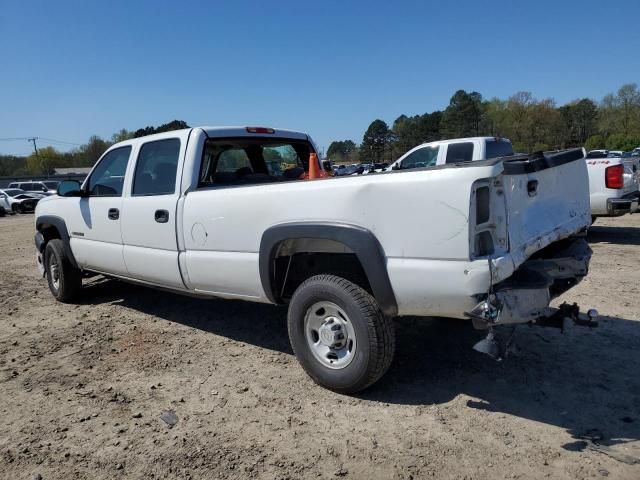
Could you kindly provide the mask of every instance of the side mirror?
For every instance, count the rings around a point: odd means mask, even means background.
[[[400,170],[401,168],[401,164],[399,163],[392,165],[392,170]]]
[[[323,169],[328,172],[331,172],[332,170],[332,165],[330,160],[324,160],[322,166],[323,164]]]
[[[81,185],[77,180],[65,180],[60,182],[57,189],[57,195],[64,197],[78,197],[82,196]]]

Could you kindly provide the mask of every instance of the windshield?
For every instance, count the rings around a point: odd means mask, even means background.
[[[490,159],[500,157],[513,155],[513,150],[511,142],[506,140],[486,140],[486,159]]]
[[[27,193],[20,189],[8,189],[3,192],[12,197],[14,197],[18,195]]]
[[[400,164],[400,169],[411,169],[428,167],[436,165],[439,151],[439,146],[427,146],[414,151],[405,157]]]

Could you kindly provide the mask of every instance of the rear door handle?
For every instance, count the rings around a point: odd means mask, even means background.
[[[115,208],[110,208],[108,211],[108,218],[112,220],[116,220],[119,219],[119,209]]]
[[[155,216],[155,221],[159,223],[167,223],[169,219],[169,212],[166,210],[156,210],[155,213],[154,218]]]

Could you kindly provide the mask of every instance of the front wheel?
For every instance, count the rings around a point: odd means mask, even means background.
[[[47,243],[45,251],[45,270],[50,291],[57,300],[68,304],[78,297],[82,287],[82,278],[80,270],[73,266],[66,253],[63,241],[59,239],[52,239]]]
[[[24,209],[22,205],[20,204],[14,204],[12,207],[14,214],[17,213],[21,214],[24,213]]]
[[[362,390],[373,384],[388,370],[393,358],[395,347],[395,335],[392,320],[385,317],[374,298],[362,288],[343,278],[331,275],[317,275],[303,282],[294,293],[290,303],[288,315],[288,327],[290,340],[294,353],[304,369],[315,382],[326,388],[340,393],[351,394]]]

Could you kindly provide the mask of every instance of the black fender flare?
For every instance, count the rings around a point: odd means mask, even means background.
[[[42,215],[37,217],[36,222],[36,228],[37,232],[35,238],[36,247],[40,253],[44,254],[44,251],[46,244],[44,237],[41,232],[43,225],[50,225],[56,228],[64,245],[65,251],[67,256],[74,268],[79,268],[70,246],[70,238],[65,221],[61,217],[50,215]]]
[[[279,244],[286,240],[308,238],[332,240],[343,244],[353,251],[362,265],[371,287],[375,298],[384,314],[389,317],[395,317],[398,310],[394,292],[388,274],[384,250],[375,235],[370,231],[364,228],[349,224],[322,222],[293,222],[274,226],[269,228],[263,233],[260,245],[259,258],[259,268],[261,283],[267,298],[273,303],[280,303],[274,292],[273,280],[274,276],[274,259]]]

